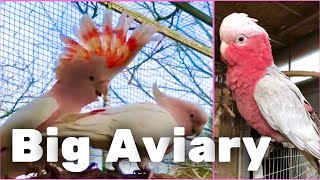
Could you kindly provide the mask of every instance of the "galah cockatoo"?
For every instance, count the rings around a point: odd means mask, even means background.
[[[79,113],[83,107],[97,100],[98,96],[107,95],[110,81],[128,65],[142,48],[150,41],[156,29],[149,25],[141,25],[134,30],[129,38],[127,38],[127,33],[130,26],[133,21],[133,17],[127,17],[126,13],[122,14],[116,28],[112,28],[112,11],[106,11],[104,15],[103,26],[101,31],[98,29],[88,15],[84,15],[80,21],[80,28],[75,28],[75,34],[79,40],[78,42],[62,34],[60,38],[65,45],[63,52],[59,58],[58,64],[55,70],[57,81],[51,89],[46,93],[35,99],[20,109],[9,118],[1,127],[1,178],[6,174],[12,178],[21,173],[20,168],[13,168],[6,163],[11,162],[11,133],[12,129],[37,129],[42,132],[49,126],[55,124],[60,117],[66,114],[73,113]],[[24,166],[22,162],[18,165]],[[12,164],[12,166],[17,167],[16,164]]]
[[[200,135],[204,127],[208,120],[208,116],[204,110],[199,106],[193,103],[168,96],[161,92],[159,90],[155,84],[153,86],[153,92],[156,104],[148,103],[129,104],[116,107],[109,107],[104,111],[98,110],[93,114],[92,112],[84,114],[72,114],[62,117],[59,124],[53,125],[58,128],[58,136],[62,138],[67,137],[79,137],[84,136],[90,138],[90,144],[92,147],[102,149],[108,151],[110,147],[114,134],[117,129],[130,129],[135,140],[139,154],[142,161],[137,163],[141,172],[146,173],[151,173],[146,164],[149,162],[149,157],[145,149],[142,137],[153,137],[155,144],[158,144],[160,137],[171,137],[171,141],[166,152],[167,154],[173,150],[172,141],[174,137],[174,127],[185,127],[185,136]],[[119,167],[119,161],[113,164],[114,168],[121,174],[121,170]]]
[[[239,112],[249,124],[263,136],[270,136],[274,141],[283,142],[288,141],[295,145],[303,153],[313,166],[317,168],[319,172],[320,152],[320,122],[312,108],[295,84],[290,81],[274,64],[269,38],[267,33],[263,28],[256,24],[257,20],[249,17],[243,13],[234,13],[224,18],[220,28],[220,34],[221,44],[220,49],[223,61],[228,65],[227,76],[228,83],[233,93],[234,100],[236,101]]]

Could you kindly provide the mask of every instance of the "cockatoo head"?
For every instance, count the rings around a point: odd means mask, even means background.
[[[156,84],[153,84],[153,88],[152,88],[155,101],[159,105],[165,109],[170,113],[180,126],[185,128],[185,136],[200,135],[203,129],[209,118],[208,114],[198,105],[194,103],[187,101],[179,99],[166,95],[159,90]]]
[[[221,25],[220,30],[220,38],[221,42],[220,51],[222,56],[222,60],[229,66],[243,65],[247,65],[259,67],[263,66],[269,66],[273,62],[272,57],[271,48],[268,35],[264,28],[263,28],[257,24],[257,20],[252,18],[248,17],[248,15],[243,13],[233,13],[224,18]]]
[[[61,60],[56,70],[56,76],[59,83],[67,84],[71,86],[73,85],[79,88],[79,90],[85,89],[93,96],[98,96],[107,95],[108,91],[109,84],[113,77],[109,74],[104,62],[102,58],[98,56],[94,55],[89,58],[90,59],[86,59],[79,57],[74,59],[70,61],[66,60]]]
[[[95,96],[107,95],[110,81],[120,72],[127,67],[141,49],[151,40],[152,36],[155,32],[155,29],[149,25],[141,25],[134,30],[129,38],[127,38],[127,33],[131,24],[133,21],[133,17],[127,17],[127,13],[122,13],[117,26],[118,27],[112,28],[112,12],[108,9],[104,14],[101,31],[87,14],[83,16],[80,21],[80,28],[74,27],[74,33],[78,40],[78,41],[64,35],[60,35],[60,39],[65,45],[63,52],[60,56],[56,70],[56,76],[59,82],[71,85],[77,85],[78,89],[85,89]]]

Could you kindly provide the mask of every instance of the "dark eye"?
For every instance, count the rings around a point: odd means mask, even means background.
[[[94,81],[94,77],[93,76],[89,76],[90,81]]]
[[[245,41],[243,40],[247,39],[243,36],[241,36],[238,38],[238,42],[242,43],[243,42]]]
[[[193,118],[194,116],[193,112],[192,114],[191,112],[190,117]]]

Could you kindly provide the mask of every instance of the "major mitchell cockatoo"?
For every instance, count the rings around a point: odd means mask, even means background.
[[[60,38],[65,45],[63,52],[59,57],[58,64],[55,70],[57,81],[51,89],[46,93],[35,99],[20,109],[9,118],[1,127],[1,177],[7,175],[10,177],[15,177],[21,173],[20,168],[17,168],[17,164],[12,164],[15,168],[11,167],[7,162],[11,162],[11,133],[12,129],[37,129],[43,132],[47,127],[56,123],[57,119],[65,114],[74,113],[79,113],[83,107],[95,101],[101,95],[107,96],[110,81],[128,65],[142,48],[150,41],[155,31],[153,27],[149,25],[141,25],[134,30],[129,38],[127,38],[127,33],[130,26],[133,21],[133,17],[127,17],[126,13],[122,14],[116,28],[112,28],[112,11],[106,11],[104,15],[103,26],[101,32],[94,24],[94,23],[88,15],[84,15],[80,21],[80,29],[75,28],[75,34],[79,40],[78,42],[62,34]],[[22,162],[18,164],[24,166]]]
[[[112,142],[116,129],[129,129],[131,130],[142,161],[137,164],[141,172],[149,173],[151,171],[147,168],[147,164],[149,161],[149,157],[145,149],[142,139],[142,137],[152,137],[156,145],[157,145],[161,137],[174,137],[174,127],[185,127],[185,136],[200,135],[208,119],[208,116],[204,110],[199,106],[193,103],[168,96],[159,91],[155,83],[153,86],[153,92],[156,104],[148,103],[129,104],[116,107],[109,107],[104,111],[98,111],[94,114],[90,113],[82,114],[72,114],[62,117],[59,124],[53,125],[58,128],[58,136],[63,138],[66,137],[81,137],[85,136],[90,138],[90,145],[95,148],[103,149],[108,151]],[[121,174],[119,162],[113,163],[114,168]],[[167,153],[172,152],[172,140],[166,152]]]
[[[220,49],[223,61],[228,65],[227,76],[227,81],[233,93],[234,100],[236,101],[239,112],[249,124],[263,136],[270,136],[274,141],[283,142],[288,141],[295,145],[303,153],[313,166],[317,168],[319,172],[320,152],[320,122],[313,110],[300,91],[275,65],[273,59],[268,34],[263,28],[256,24],[257,20],[253,19],[242,13],[234,13],[224,18],[220,28],[220,34],[221,44]]]

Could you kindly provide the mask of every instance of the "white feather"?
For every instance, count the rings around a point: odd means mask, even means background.
[[[58,105],[55,99],[51,97],[40,97],[35,99],[29,103],[25,106],[21,108],[7,119],[7,120],[1,127],[1,147],[10,147],[11,145],[11,134],[12,129],[35,129],[42,123],[51,116],[53,112],[54,112],[58,109]]]
[[[62,123],[54,126],[58,127],[58,135],[63,137],[72,135],[77,137],[82,136],[89,136],[91,141],[104,141],[110,137],[112,137],[117,129],[130,129],[137,144],[143,145],[142,137],[153,137],[156,144],[161,137],[174,137],[173,131],[174,127],[178,127],[177,123],[170,114],[161,107],[155,104],[141,103],[139,104],[135,104],[123,105],[119,107],[114,107],[108,108],[105,112],[87,116],[73,121],[68,123]],[[108,149],[107,145],[105,150],[109,150]]]
[[[306,151],[314,156],[318,159],[320,159],[320,137],[314,121],[306,110],[304,104],[306,101],[298,88],[283,74],[274,66],[268,68],[267,73],[263,78],[259,80],[255,88],[254,97],[257,103],[261,113],[271,127],[284,135],[296,146],[300,149]]]

